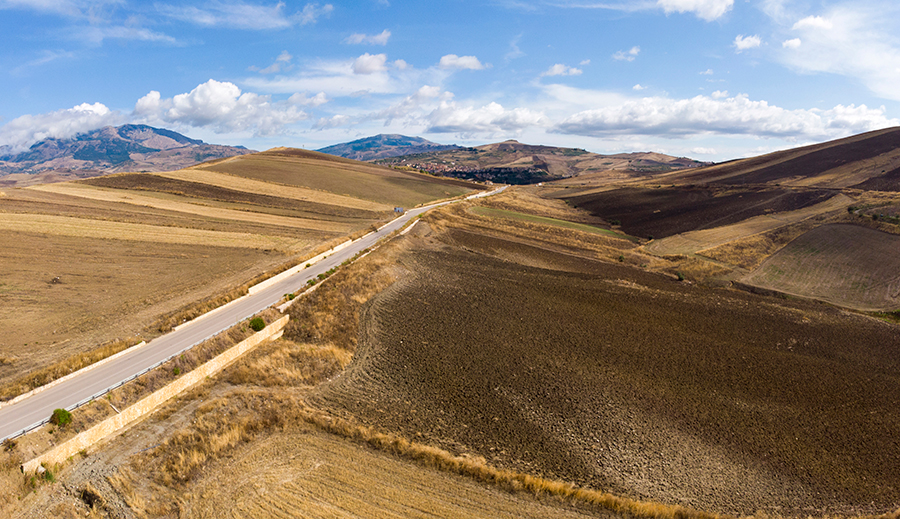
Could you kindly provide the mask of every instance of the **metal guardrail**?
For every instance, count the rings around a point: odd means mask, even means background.
[[[108,393],[166,363],[197,345],[215,337],[235,325],[231,324],[211,334],[176,352],[164,359],[106,388],[95,394],[65,408],[68,411],[72,411]],[[19,437],[50,422],[50,416],[25,428],[17,432],[0,439],[2,441]],[[252,316],[257,312],[251,314],[241,318],[235,322],[238,323]]]

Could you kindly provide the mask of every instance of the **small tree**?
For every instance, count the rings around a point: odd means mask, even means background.
[[[263,319],[259,317],[255,317],[250,320],[250,327],[255,331],[261,331],[266,326]]]
[[[71,413],[64,409],[58,408],[54,410],[50,420],[51,423],[60,427],[62,427],[70,423],[72,419]]]

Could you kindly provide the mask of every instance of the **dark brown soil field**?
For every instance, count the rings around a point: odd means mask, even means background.
[[[697,170],[679,176],[679,182],[714,182],[722,184],[752,184],[773,183],[783,180],[799,177],[815,177],[827,171],[857,161],[861,161],[900,149],[900,129],[893,128],[852,137],[835,142],[766,155],[719,166]]]
[[[864,182],[851,187],[853,188],[876,191],[887,191],[896,192],[900,191],[900,168],[898,168],[876,177],[871,178]]]
[[[700,287],[618,264],[603,263],[453,228],[443,234],[418,226],[419,241],[400,262],[410,272],[364,307],[358,351],[345,372],[317,389],[312,400],[319,407],[456,452],[480,454],[493,464],[641,498],[686,505],[709,511],[749,514],[759,510],[780,514],[860,513],[894,511],[900,498],[900,327],[824,305]],[[497,256],[540,258],[543,269],[500,260]]]
[[[791,190],[774,188],[726,189],[704,186],[705,187],[649,188],[626,188],[584,195],[570,195],[563,198],[569,203],[607,221],[616,220],[620,222],[622,230],[631,235],[645,238],[652,237],[657,239],[692,230],[708,229],[724,225],[737,223],[751,217],[776,212],[795,210],[821,202],[833,196],[834,192],[823,190]]]
[[[81,182],[95,186],[119,189],[133,189],[167,193],[205,199],[292,210],[302,217],[320,219],[330,217],[357,218],[373,220],[384,218],[390,215],[359,209],[347,208],[314,202],[250,193],[207,184],[192,182],[149,174],[139,174],[132,173],[92,178]]]
[[[900,308],[900,236],[854,225],[841,224],[817,227],[798,237],[765,261],[749,275],[742,279],[744,283],[785,293],[823,300],[847,307],[868,310],[894,311]]]

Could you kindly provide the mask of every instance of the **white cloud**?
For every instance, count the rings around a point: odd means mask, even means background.
[[[728,92],[726,91],[721,91],[717,90],[710,95],[714,99],[723,99],[728,97]]]
[[[588,65],[592,62],[591,61],[590,59],[585,59],[580,62],[579,65],[584,66]]]
[[[717,151],[713,148],[703,147],[695,147],[690,150],[693,155],[716,155]]]
[[[284,11],[285,4],[281,2],[270,6],[253,4],[240,1],[214,1],[202,3],[202,7],[164,4],[156,4],[156,9],[165,16],[197,25],[212,27],[217,26],[254,30],[283,29],[298,25],[304,25],[316,22],[320,17],[329,15],[333,10],[333,5],[306,4],[301,11],[290,14]]]
[[[828,30],[833,28],[833,23],[819,16],[810,16],[800,20],[793,25],[792,29],[796,30],[799,29],[811,28]]]
[[[634,61],[640,52],[640,46],[633,46],[630,50],[626,51],[621,50],[612,55],[613,59],[621,61]]]
[[[900,18],[900,5],[895,3],[875,2],[871,4],[849,3],[838,4],[819,16],[808,16],[793,24],[791,30],[803,44],[796,47],[786,46],[789,51],[780,52],[777,56],[783,63],[801,72],[819,72],[837,74],[862,83],[879,97],[900,101],[900,38],[897,33],[896,20]]]
[[[428,117],[428,127],[425,132],[434,133],[484,134],[494,135],[500,133],[518,132],[528,127],[542,125],[547,121],[543,113],[530,110],[525,108],[506,109],[494,101],[482,107],[462,106],[450,100],[445,100]]]
[[[397,59],[392,63],[393,67],[397,69],[398,70],[405,70],[409,68],[410,66],[406,61],[401,59]]]
[[[345,115],[336,115],[328,118],[319,118],[313,126],[313,130],[324,130],[349,125],[352,121],[350,117]]]
[[[360,74],[367,75],[385,71],[386,69],[386,54],[379,54],[373,55],[366,53],[357,58],[353,63],[352,69],[355,74]]]
[[[886,117],[884,107],[872,110],[864,105],[837,106],[830,110],[788,110],[769,104],[765,101],[752,101],[745,94],[725,99],[700,96],[689,99],[676,100],[660,97],[650,97],[583,111],[568,117],[556,126],[555,130],[562,133],[597,137],[636,134],[654,135],[672,138],[714,134],[725,135],[746,135],[792,139],[818,139],[837,138],[856,133],[897,125],[900,121]]]
[[[307,118],[307,114],[298,108],[291,102],[273,103],[270,97],[249,92],[244,93],[235,85],[229,82],[219,82],[212,79],[194,88],[191,92],[180,94],[168,99],[162,99],[159,92],[152,91],[137,101],[133,115],[137,118],[150,123],[160,123],[209,128],[218,133],[226,133],[242,131],[252,131],[258,135],[273,135],[283,131],[284,126]]]
[[[414,93],[406,97],[400,102],[376,113],[370,114],[365,118],[375,120],[384,120],[384,125],[388,126],[396,119],[401,119],[413,124],[421,122],[418,120],[426,115],[422,110],[428,110],[432,109],[437,101],[441,99],[448,101],[453,98],[453,94],[449,92],[443,92],[439,86],[424,85]]]
[[[510,50],[504,55],[504,59],[509,60],[516,59],[527,55],[519,48],[518,44],[523,34],[518,34],[514,39],[510,41],[509,46]]]
[[[632,90],[637,91],[641,91],[646,90],[647,87],[643,86],[640,84],[635,84],[632,88]]]
[[[714,73],[715,72],[711,69],[707,69],[707,70],[700,72],[699,75],[713,75]]]
[[[84,103],[71,108],[38,115],[24,115],[12,120],[0,128],[0,146],[8,146],[10,152],[21,152],[37,142],[48,138],[63,139],[71,138],[78,134],[97,129],[109,125],[114,125],[123,123],[125,119],[121,113],[112,111],[100,102],[92,104]]]
[[[324,92],[320,92],[314,96],[310,97],[303,93],[296,93],[290,96],[288,100],[289,103],[305,106],[317,107],[328,102],[329,100]]]
[[[663,8],[666,13],[677,12],[682,13],[691,12],[703,20],[710,21],[714,20],[722,16],[732,8],[733,4],[733,0],[658,0],[657,5]]]
[[[440,58],[439,67],[443,69],[458,69],[481,70],[487,67],[479,61],[477,57],[473,56],[458,56],[454,54],[449,54]]]
[[[761,39],[756,35],[746,37],[742,35],[737,35],[734,40],[733,45],[738,53],[753,48],[758,48],[761,44]]]
[[[800,38],[794,38],[792,39],[786,40],[782,42],[782,47],[785,48],[795,49],[800,47],[802,43]]]
[[[555,64],[546,71],[541,74],[542,77],[547,76],[571,76],[580,75],[584,72],[582,70],[574,67],[569,67],[565,65],[561,64]]]
[[[392,33],[386,29],[382,33],[375,35],[368,35],[360,33],[355,33],[344,40],[345,43],[352,44],[386,45]]]
[[[286,63],[291,61],[293,57],[288,51],[284,50],[279,55],[276,59],[276,62],[282,62]]]

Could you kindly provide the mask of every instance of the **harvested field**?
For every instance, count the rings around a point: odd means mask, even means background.
[[[379,212],[392,210],[391,206],[366,200],[338,195],[324,191],[259,181],[234,175],[199,169],[194,168],[169,172],[159,172],[154,174],[163,177],[216,186],[248,193],[281,197],[285,197],[301,201],[310,200],[329,205],[334,205],[348,208]]]
[[[775,188],[726,189],[711,187],[675,188],[627,188],[584,195],[566,194],[563,199],[574,205],[608,221],[615,220],[620,221],[622,230],[632,236],[661,238],[689,231],[713,228],[738,223],[751,217],[786,211],[792,211],[817,204],[835,195],[832,191],[822,190],[791,190]]]
[[[423,467],[310,428],[295,432],[277,434],[248,446],[235,455],[212,466],[194,486],[185,506],[192,517],[205,518],[236,517],[245,518],[286,516],[315,518],[356,517],[401,517],[408,518],[463,517],[507,518],[532,517],[562,518],[599,517],[596,513],[588,514],[565,508],[554,502],[542,503],[529,497],[483,486],[467,478]],[[261,471],[257,460],[271,460]]]
[[[233,220],[258,224],[299,228],[315,231],[324,231],[338,234],[350,232],[356,228],[348,223],[323,221],[318,219],[302,218],[260,213],[215,206],[208,204],[199,204],[187,197],[139,191],[114,190],[79,184],[62,183],[38,186],[31,189],[92,199],[100,201],[128,203],[212,218]]]
[[[841,193],[831,198],[817,204],[793,211],[787,211],[752,217],[738,223],[707,229],[686,232],[654,241],[645,247],[649,253],[660,255],[690,254],[769,231],[785,226],[797,223],[815,216],[830,212],[843,213],[843,209],[853,201]]]
[[[82,181],[85,184],[114,189],[147,191],[187,196],[193,198],[213,200],[247,205],[250,210],[255,206],[285,209],[297,213],[297,216],[320,219],[331,217],[377,220],[389,216],[386,211],[378,213],[371,211],[342,207],[305,200],[300,200],[264,194],[250,193],[224,187],[148,174],[129,173],[99,177]]]
[[[166,243],[16,231],[3,231],[0,236],[0,326],[16,333],[7,333],[0,343],[0,355],[12,360],[0,366],[0,380],[4,381],[97,346],[107,341],[139,333],[161,315],[208,296],[241,284],[253,276],[256,268],[263,270],[284,263],[288,258],[286,254],[252,248],[222,247],[192,243]],[[6,222],[15,215],[4,215],[0,222]]]
[[[604,263],[460,229],[426,235],[417,226],[417,245],[399,261],[410,273],[366,306],[357,353],[345,373],[316,388],[311,401],[318,407],[452,451],[484,456],[490,464],[640,498],[719,512],[746,514],[761,510],[777,514],[872,513],[892,511],[900,499],[900,437],[900,363],[896,352],[900,329],[883,322],[812,303],[779,300],[738,292],[706,289],[617,264]],[[496,258],[538,257],[548,268],[537,268]]]
[[[231,174],[262,181],[319,190],[347,196],[405,207],[412,207],[432,200],[457,196],[473,191],[463,182],[398,171],[387,168],[358,163],[344,159],[338,160],[324,159],[310,152],[295,154],[265,152],[235,159],[230,161],[202,166],[203,169]]]
[[[849,224],[834,224],[815,228],[798,237],[765,261],[741,281],[747,284],[780,292],[823,300],[846,307],[874,311],[892,311],[900,308],[900,236]]]
[[[252,234],[163,227],[133,223],[113,222],[72,217],[29,214],[4,214],[0,224],[0,229],[11,232],[35,233],[84,238],[126,240],[151,243],[161,243],[205,246],[232,247],[295,252],[308,248],[310,241]]]

